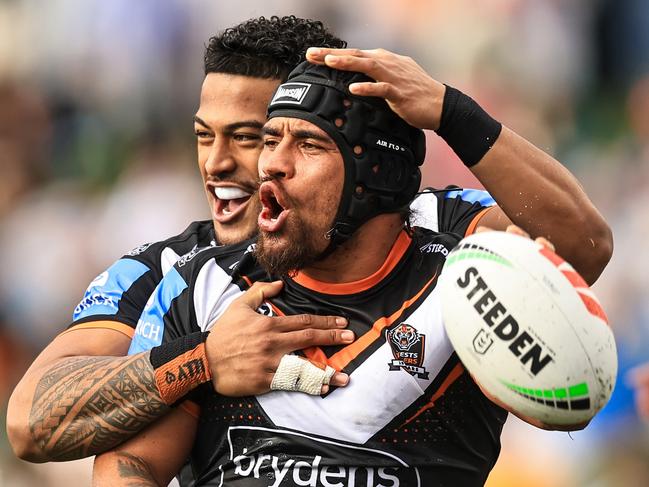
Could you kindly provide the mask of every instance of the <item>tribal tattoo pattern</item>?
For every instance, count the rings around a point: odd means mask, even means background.
[[[32,435],[39,446],[52,460],[66,461],[98,454],[123,442],[154,420],[164,415],[170,409],[162,400],[156,386],[152,367],[147,353],[126,357],[73,357],[58,362],[44,374],[37,386],[30,414],[30,427]]]

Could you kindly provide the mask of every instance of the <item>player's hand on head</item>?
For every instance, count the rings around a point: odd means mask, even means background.
[[[517,225],[511,224],[507,226],[505,231],[507,232],[527,238],[531,238],[530,234]],[[545,237],[538,237],[534,239],[536,242],[554,252],[555,248],[554,244]],[[495,231],[493,229],[485,226],[477,226],[475,233],[480,233],[484,232]]]
[[[280,280],[270,283],[256,283],[248,290],[232,302],[222,316],[215,322],[207,339],[206,350],[214,387],[218,393],[228,396],[239,396],[259,394],[269,391],[276,371],[283,356],[292,352],[314,346],[347,345],[354,340],[354,333],[346,329],[347,320],[341,317],[309,315],[305,314],[292,316],[267,316],[257,311],[266,301],[280,292],[283,284]],[[324,379],[321,393],[328,392],[328,385],[343,386],[348,383],[348,375],[336,372],[331,376]]]
[[[308,50],[306,57],[311,63],[322,64],[340,70],[362,72],[376,81],[350,84],[350,90],[353,94],[361,96],[374,96],[384,98],[392,110],[413,126],[423,129],[437,129],[440,123],[445,86],[431,77],[412,58],[399,55],[383,49],[362,50],[358,49],[335,49],[314,47]]]

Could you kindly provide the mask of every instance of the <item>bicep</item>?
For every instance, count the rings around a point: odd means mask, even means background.
[[[197,426],[197,419],[182,408],[177,408],[128,441],[113,450],[96,457],[93,474],[93,485],[97,486],[108,485],[129,485],[129,482],[140,480],[150,475],[158,485],[167,485],[180,470],[191,452]]]
[[[120,325],[125,329],[132,330],[129,326],[115,322],[96,322],[97,328],[74,328],[64,332],[56,337],[39,355],[34,361],[28,372],[48,366],[63,358],[82,356],[126,356],[131,340],[130,335],[120,329]]]

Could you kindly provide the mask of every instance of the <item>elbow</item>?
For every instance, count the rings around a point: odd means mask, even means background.
[[[9,442],[16,457],[22,460],[33,463],[45,463],[51,460],[33,443],[20,437],[15,437],[13,438],[9,437]]]
[[[613,233],[608,225],[603,219],[596,225],[594,225],[586,235],[587,260],[582,276],[590,286],[595,283],[611,259],[613,251]]]
[[[561,238],[561,244],[557,246],[558,253],[573,266],[576,271],[580,274],[589,286],[593,285],[603,272],[610,260],[613,252],[613,236],[610,227],[599,213],[595,209],[594,212],[583,212],[577,217],[563,221],[571,223],[563,223],[563,238]],[[580,229],[575,231],[570,229]]]
[[[21,409],[14,404],[15,400],[13,395],[8,404],[6,424],[7,438],[10,445],[15,455],[19,458],[26,461],[34,463],[42,463],[50,460],[43,451],[37,444],[32,434],[28,418],[25,414],[20,413]]]
[[[7,433],[8,441],[14,453],[19,459],[34,463],[42,463],[50,460],[37,445],[31,436],[30,426],[12,422],[8,414],[7,419]]]

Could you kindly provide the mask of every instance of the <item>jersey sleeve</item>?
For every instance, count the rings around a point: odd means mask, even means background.
[[[188,284],[191,280],[191,276],[186,273],[179,272],[178,266],[174,266],[165,275],[152,292],[138,320],[128,353],[130,355],[150,350],[152,348],[176,339],[184,335],[201,330],[195,326],[195,316],[192,301],[192,288]]]
[[[148,299],[166,272],[184,255],[193,251],[200,246],[215,246],[212,221],[198,221],[192,223],[181,233],[162,241],[140,245],[123,256],[90,283],[81,301],[75,309],[68,330],[79,328],[114,328],[131,337]]]
[[[441,190],[433,190],[425,191],[416,198],[410,206],[413,213],[413,225],[418,226],[442,233],[455,233],[463,237],[474,232],[481,218],[490,210],[496,207],[496,203],[489,193],[483,190],[471,189],[464,189],[453,186],[449,186]]]
[[[194,302],[196,298],[196,281],[200,279],[199,275],[206,262],[210,263],[210,252],[205,252],[206,259],[198,259],[194,262],[190,262],[203,251],[209,251],[210,247],[194,250],[182,257],[162,278],[151,294],[145,306],[139,319],[127,354],[131,355],[151,350],[152,348],[175,340],[181,337],[197,331],[204,331],[205,327],[197,318]],[[200,405],[203,399],[213,391],[211,384],[207,383],[199,386],[191,392],[179,406],[189,414],[197,418],[200,413]],[[217,301],[219,296],[213,296]]]
[[[195,250],[185,255],[167,272],[153,291],[139,318],[128,354],[139,353],[169,342],[191,333],[208,330],[216,318],[226,309],[228,304],[241,292],[239,287],[234,284],[230,272],[226,272],[222,266],[229,262],[223,255],[228,249],[209,247]]]
[[[92,322],[114,322],[124,325],[121,330],[131,336],[145,304],[160,278],[159,274],[150,263],[142,259],[136,259],[126,256],[118,260],[94,279],[88,287],[82,299],[73,311],[72,322],[68,329],[80,327],[92,327]]]

